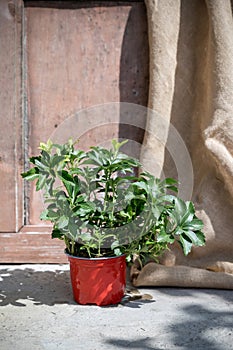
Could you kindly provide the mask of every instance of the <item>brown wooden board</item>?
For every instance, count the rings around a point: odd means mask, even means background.
[[[17,232],[23,224],[23,200],[22,181],[20,178],[20,173],[23,168],[22,132],[21,105],[22,102],[21,91],[21,2],[16,6],[6,0],[0,1],[0,53],[1,57],[0,62],[0,152],[0,232]]]
[[[148,86],[148,44],[146,11],[144,3],[140,1],[130,1],[34,2],[17,0],[10,2],[3,0],[0,5],[1,9],[0,14],[0,77],[1,81],[0,98],[1,109],[0,114],[1,127],[0,132],[0,189],[1,193],[0,230],[0,262],[53,262],[62,261],[64,245],[52,239],[38,217],[44,205],[40,193],[35,193],[35,187],[22,182],[20,175],[24,167],[28,167],[28,158],[38,152],[37,148],[40,141],[45,141],[66,121],[76,113],[86,108],[111,102],[127,102],[143,106],[147,106]],[[119,137],[132,139],[140,143],[143,137],[143,126],[147,122],[145,113],[139,128],[131,127],[121,120],[121,112],[117,123],[97,126],[84,132],[80,140],[80,146],[86,148],[103,140]],[[69,139],[71,129],[64,129],[63,138]],[[136,116],[132,114],[129,119]]]
[[[64,242],[60,241],[57,239],[52,240],[50,236],[50,232],[43,232],[33,229],[37,232],[30,232],[30,228],[27,232],[11,233],[1,233],[0,238],[0,262],[9,263],[65,263],[68,261],[64,252]]]

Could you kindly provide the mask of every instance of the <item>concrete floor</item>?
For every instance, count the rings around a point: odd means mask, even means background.
[[[57,349],[68,350],[72,349],[99,350],[103,349],[110,350],[118,349],[153,350],[172,349],[191,350],[228,350],[233,349],[233,291],[219,290],[168,288],[140,289],[135,297],[131,296],[131,301],[127,297],[117,306],[102,307],[77,305],[72,298],[68,265],[0,265],[0,350],[53,350]]]

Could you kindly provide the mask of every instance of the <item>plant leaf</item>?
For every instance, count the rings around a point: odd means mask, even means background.
[[[20,175],[25,179],[29,181],[33,181],[33,180],[38,178],[39,177],[39,173],[38,168],[34,167],[36,168],[32,168],[26,172],[25,172]]]
[[[188,228],[194,230],[198,230],[198,231],[203,229],[203,225],[204,227],[202,220],[196,218],[194,219],[188,224]]]
[[[57,228],[54,228],[52,232],[52,236],[53,240],[55,238],[63,239],[63,235],[62,231]]]
[[[185,233],[190,239],[194,245],[199,246],[204,244],[203,240],[201,236],[196,234],[194,231],[188,230],[190,231],[186,231]]]
[[[192,242],[188,239],[186,239],[187,235],[185,238],[185,235],[180,235],[179,238],[179,242],[181,245],[185,256],[187,256],[191,251],[192,246]]]
[[[45,185],[46,181],[48,177],[46,174],[44,175],[39,175],[38,180],[36,184],[36,191],[38,191],[42,189]]]
[[[62,215],[57,222],[58,229],[62,229],[68,226],[69,221],[68,217],[67,217],[63,215]]]

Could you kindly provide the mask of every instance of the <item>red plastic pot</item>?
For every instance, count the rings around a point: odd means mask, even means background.
[[[118,257],[96,258],[90,258],[92,259],[76,257],[67,254],[70,265],[70,273],[74,299],[78,304],[95,304],[99,306],[115,304],[119,303],[124,295],[126,283],[126,260],[124,255]]]

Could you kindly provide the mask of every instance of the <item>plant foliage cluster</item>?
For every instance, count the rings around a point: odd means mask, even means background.
[[[203,223],[196,217],[193,202],[185,202],[176,196],[177,188],[176,180],[169,178],[161,180],[146,172],[141,172],[139,176],[134,175],[141,166],[139,161],[121,152],[120,148],[126,141],[120,143],[115,140],[112,141],[112,148],[108,149],[98,146],[90,148],[87,152],[77,149],[75,144],[70,140],[64,144],[55,144],[50,141],[40,144],[40,155],[30,158],[33,167],[21,175],[27,180],[36,180],[36,191],[43,190],[47,208],[41,215],[41,219],[50,221],[53,225],[52,238],[64,239],[66,246],[66,250],[70,255],[88,257],[116,256],[125,253],[129,262],[135,255],[141,262],[151,259],[156,260],[170,244],[178,241],[186,255],[190,252],[193,245],[200,246],[205,245],[205,238],[202,231]]]

